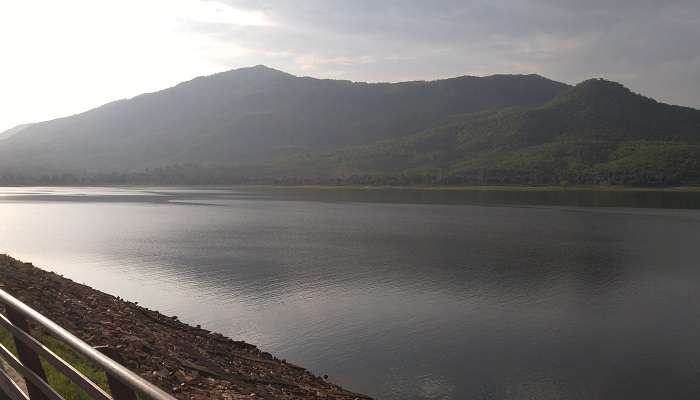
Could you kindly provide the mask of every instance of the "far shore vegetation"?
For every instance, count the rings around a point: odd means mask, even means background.
[[[568,185],[564,184],[556,185],[511,184],[495,185],[427,185],[423,184],[405,185],[385,184],[329,183],[312,183],[308,184],[301,182],[287,183],[193,183],[189,182],[177,183],[172,182],[166,183],[155,182],[123,183],[75,180],[70,179],[58,182],[54,180],[47,181],[40,179],[32,180],[17,182],[0,182],[0,187],[39,187],[43,186],[56,187],[133,187],[137,188],[152,187],[179,187],[183,186],[204,187],[229,187],[252,188],[263,190],[305,189],[310,190],[415,190],[438,191],[631,191],[696,192],[700,191],[700,184],[694,185],[668,186],[634,186],[601,184],[593,185]]]

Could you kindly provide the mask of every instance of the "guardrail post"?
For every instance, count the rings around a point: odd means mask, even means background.
[[[29,369],[38,375],[42,380],[47,381],[46,376],[39,357],[35,351],[27,346],[13,335],[13,339],[17,350],[19,360]],[[5,306],[7,318],[15,325],[22,330],[29,333],[29,326],[25,317],[9,306]],[[41,390],[28,380],[25,380],[30,400],[49,400]]]
[[[123,383],[108,372],[105,371],[112,396],[114,400],[137,400],[137,397],[133,389]],[[108,346],[98,346],[94,348],[118,363],[123,365],[123,360],[119,352],[115,349]]]

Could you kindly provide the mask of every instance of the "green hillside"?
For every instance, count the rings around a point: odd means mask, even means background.
[[[467,76],[435,81],[372,84],[298,77],[260,65],[199,78],[162,91],[120,101],[67,118],[33,124],[0,141],[0,184],[234,184],[238,183],[399,184],[609,184],[655,186],[700,184],[700,110],[664,104],[640,95],[615,82],[592,78],[573,87],[535,75],[496,75],[480,78]]]
[[[497,75],[486,77],[467,76],[428,82],[424,81],[397,83],[367,83],[299,77],[262,66],[255,66],[198,78],[161,91],[111,103],[74,116],[34,124],[0,142],[0,175],[12,173],[26,175],[69,173],[79,175],[102,173],[130,173],[178,164],[203,164],[229,167],[254,164],[298,152],[334,149],[340,146],[364,144],[412,134],[442,123],[450,115],[505,107],[541,104],[566,90],[568,86],[536,75]]]
[[[309,155],[279,160],[279,164],[301,176],[311,176],[325,171],[324,178],[363,181],[399,180],[406,183],[456,184],[594,184],[661,185],[694,184],[700,182],[700,111],[688,108],[666,105],[633,93],[620,84],[603,80],[589,80],[580,84],[541,106],[497,110],[452,117],[452,122],[410,136],[369,145],[349,147],[321,155]]]

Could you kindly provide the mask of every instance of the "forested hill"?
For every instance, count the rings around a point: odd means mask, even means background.
[[[615,82],[592,78],[573,87],[533,75],[497,75],[481,78],[468,76],[435,81],[372,84],[298,77],[260,66],[198,78],[166,90],[110,104],[75,116],[31,125],[0,142],[0,184],[150,183],[157,184],[304,183],[399,184],[618,184],[652,186],[700,184],[700,110],[664,104],[640,95]]]
[[[310,174],[311,166],[324,165],[329,177],[352,176],[369,180],[392,176],[409,183],[462,184],[621,184],[649,186],[700,184],[700,110],[664,104],[634,93],[620,84],[600,79],[593,79],[581,83],[540,106],[496,110],[453,117],[453,122],[406,137],[364,146],[355,146],[322,155],[286,159],[288,169],[299,168],[298,176]]]
[[[255,66],[197,78],[165,90],[111,103],[75,116],[35,124],[0,142],[0,167],[3,171],[21,174],[66,172],[77,174],[131,172],[177,164],[203,164],[227,166],[248,165],[304,150],[326,150],[346,145],[363,144],[412,134],[444,122],[449,115],[513,106],[541,104],[566,90],[567,86],[535,75],[497,75],[486,77],[462,77],[428,82],[382,83],[372,84],[298,77],[263,66]]]

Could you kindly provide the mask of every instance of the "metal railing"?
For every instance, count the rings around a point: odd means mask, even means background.
[[[55,323],[4,291],[0,289],[0,303],[5,304],[5,314],[0,314],[0,325],[12,334],[17,350],[17,357],[0,343],[0,357],[24,378],[27,390],[26,394],[5,370],[0,369],[0,390],[12,400],[63,400],[62,396],[55,391],[48,383],[39,356],[85,391],[92,398],[102,400],[136,400],[136,393],[141,398],[156,400],[175,400],[174,398],[121,365],[119,354],[109,347],[96,348],[92,347]],[[30,321],[44,329],[49,335],[70,347],[106,373],[111,395],[97,385],[29,334],[29,325]]]

